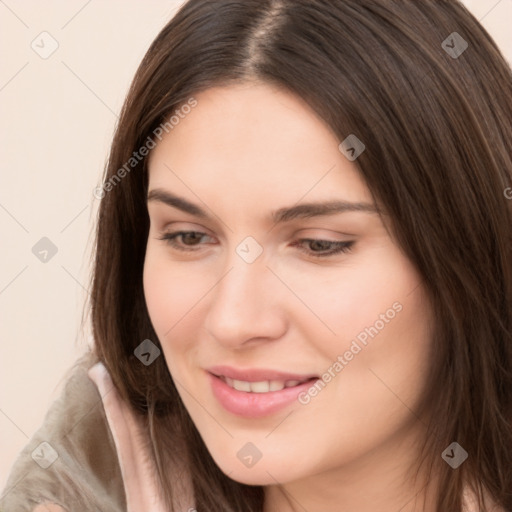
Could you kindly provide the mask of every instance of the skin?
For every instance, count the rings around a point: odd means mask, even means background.
[[[273,225],[269,212],[299,203],[339,199],[372,203],[372,197],[356,166],[338,150],[339,139],[300,98],[267,84],[252,82],[209,89],[195,96],[199,104],[157,144],[149,159],[149,190],[163,188],[207,210],[211,218],[204,219],[156,201],[147,202],[151,222],[144,269],[144,290],[150,317],[162,347],[163,354],[184,403],[216,463],[225,474],[238,482],[266,486],[265,511],[362,512],[379,510],[392,511],[434,510],[429,496],[423,509],[423,484],[410,482],[409,465],[417,459],[417,446],[426,429],[413,412],[425,390],[431,343],[429,327],[431,308],[418,274],[385,227],[385,216],[364,212],[348,212]],[[226,411],[214,397],[205,369],[216,364],[321,375],[346,351],[360,332],[372,325],[398,301],[403,308],[306,406],[298,402],[259,420],[243,418]],[[355,242],[350,252],[315,258],[315,244],[292,245],[301,238]],[[236,247],[250,235],[264,250],[250,265],[237,254]],[[249,441],[262,453],[262,458],[250,468],[241,463],[236,453]],[[175,240],[184,252],[159,239],[165,233],[182,230],[199,231],[207,236]]]

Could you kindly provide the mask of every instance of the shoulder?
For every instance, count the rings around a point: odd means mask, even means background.
[[[66,510],[101,510],[105,512],[120,512],[126,510],[123,483],[114,441],[108,425],[101,397],[96,386],[88,376],[88,370],[98,361],[93,353],[88,352],[78,359],[67,374],[64,387],[58,399],[53,402],[46,414],[43,423],[18,456],[12,468],[5,488],[0,499],[0,509],[32,512],[38,503],[41,511],[53,511],[46,503],[60,505]]]

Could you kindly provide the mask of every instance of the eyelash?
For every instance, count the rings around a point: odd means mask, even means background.
[[[301,243],[308,242],[322,242],[333,245],[337,247],[327,252],[321,253],[314,251],[308,251],[302,248],[300,250],[316,258],[326,258],[341,253],[346,253],[351,252],[354,241],[337,241],[317,239],[303,238],[292,244],[294,246],[300,246]],[[177,243],[175,239],[181,236],[191,234],[209,236],[205,233],[196,231],[174,231],[176,232],[163,233],[163,236],[157,239],[164,241],[176,249],[181,251],[190,252],[197,250],[195,249],[187,249]],[[194,247],[197,245],[192,245],[188,247]]]

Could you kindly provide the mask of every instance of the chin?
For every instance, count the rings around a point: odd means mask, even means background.
[[[290,474],[290,465],[281,460],[266,460],[264,455],[256,462],[251,466],[246,467],[244,463],[236,456],[231,459],[226,458],[225,452],[218,458],[214,458],[216,464],[223,473],[231,479],[237,482],[248,485],[274,485],[278,483],[284,483],[298,477]]]
[[[226,476],[239,483],[256,486],[263,486],[274,485],[278,483],[284,483],[280,473],[273,472],[272,469],[262,468],[257,471],[256,468],[235,468],[230,467],[225,472],[223,468],[220,468]]]

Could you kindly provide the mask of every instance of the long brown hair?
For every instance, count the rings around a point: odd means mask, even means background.
[[[184,456],[191,468],[196,506],[199,512],[262,512],[264,487],[240,484],[225,476],[214,462],[181,401],[163,357],[146,367],[135,358],[134,349],[146,338],[159,343],[148,316],[143,291],[142,276],[149,225],[147,209],[147,157],[125,167],[133,155],[174,111],[204,89],[249,79],[278,85],[303,98],[342,141],[353,132],[367,147],[355,162],[376,201],[388,211],[399,245],[418,270],[432,302],[435,322],[430,380],[421,410],[431,412],[418,465],[439,474],[437,511],[461,511],[463,484],[470,484],[479,498],[484,491],[507,510],[512,510],[512,315],[511,202],[504,191],[512,185],[512,72],[490,35],[457,0],[188,0],[162,30],[143,58],[123,107],[103,180],[111,183],[99,205],[91,299],[91,314],[96,353],[107,367],[122,395],[146,418],[154,455],[170,511],[174,486],[166,477],[169,467]],[[470,454],[467,460],[455,471],[441,457],[441,453],[455,440]]]

